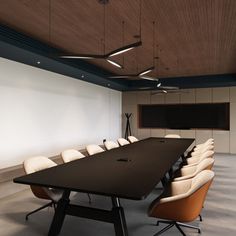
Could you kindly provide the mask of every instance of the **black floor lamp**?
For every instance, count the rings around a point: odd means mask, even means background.
[[[125,113],[126,121],[125,137],[126,140],[128,137],[129,136],[131,136],[131,131],[130,122],[130,118],[132,115],[132,113]]]

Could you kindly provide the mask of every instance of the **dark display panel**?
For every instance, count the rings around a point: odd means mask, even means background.
[[[229,130],[229,103],[214,103],[208,104],[191,104],[157,105],[139,105],[139,124],[140,128],[158,128],[181,129],[189,129],[193,128],[206,129],[214,129]]]

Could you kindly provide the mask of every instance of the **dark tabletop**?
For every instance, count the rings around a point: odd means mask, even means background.
[[[68,189],[72,191],[85,192],[128,199],[139,200],[144,199],[154,188],[159,182],[164,175],[186,150],[192,143],[194,139],[149,138],[135,143],[107,151],[85,158],[28,175],[14,179],[14,182],[23,184],[34,185],[64,189]]]

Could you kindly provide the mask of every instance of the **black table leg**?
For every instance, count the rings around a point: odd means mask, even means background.
[[[66,190],[65,190],[62,197],[59,201],[56,208],[52,223],[51,224],[50,229],[48,235],[49,236],[55,236],[59,235],[60,232],[64,221],[65,216],[65,212],[67,207],[68,206],[70,201],[69,197],[70,195],[70,191]]]
[[[112,203],[113,205],[112,212],[114,223],[114,225],[116,236],[128,236],[128,233],[124,211],[120,204],[119,198],[112,198]]]

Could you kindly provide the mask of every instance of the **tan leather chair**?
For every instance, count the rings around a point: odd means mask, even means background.
[[[207,159],[203,159],[198,165],[188,166],[187,167],[183,167],[179,170],[177,172],[175,175],[175,179],[174,177],[173,181],[181,181],[187,179],[193,178],[194,177],[199,173],[204,170],[211,170],[213,166],[214,162],[214,159],[212,158],[205,158]]]
[[[120,138],[116,141],[118,142],[120,146],[124,146],[129,144],[131,143],[127,140],[123,138]]]
[[[177,134],[168,134],[163,137],[167,138],[181,138],[181,136]]]
[[[113,141],[106,141],[105,140],[104,145],[106,149],[106,150],[110,150],[116,148],[120,147],[119,146],[118,143],[117,143]]]
[[[34,195],[38,198],[43,199],[50,200],[50,202],[43,206],[31,212],[26,215],[26,220],[28,220],[28,217],[32,214],[37,212],[47,207],[52,206],[56,207],[55,206],[60,199],[61,199],[63,192],[63,191],[58,189],[50,188],[36,186],[30,185],[31,189]],[[51,160],[46,157],[42,156],[35,156],[37,157],[32,157],[25,160],[23,163],[24,170],[26,174],[29,174],[49,168],[56,166],[57,164]]]
[[[69,162],[80,159],[85,157],[82,153],[74,149],[66,149],[68,150],[64,150],[61,154],[62,159],[64,163],[68,163]]]
[[[188,167],[192,166],[197,165],[203,160],[207,158],[213,158],[214,154],[214,151],[210,150],[207,151],[201,154],[186,159],[186,163],[187,165],[182,166],[184,167]]]
[[[86,146],[86,150],[90,156],[98,153],[104,152],[105,150],[98,145],[94,144],[91,144]]]
[[[132,136],[128,136],[128,141],[131,143],[138,142],[139,141],[136,137]]]
[[[196,219],[199,215],[201,211],[209,188],[213,180],[214,176],[214,172],[210,170],[204,170],[194,177],[194,178],[181,181],[172,182],[165,190],[161,196],[153,201],[150,206],[147,214],[151,217],[163,219],[158,221],[156,224],[163,223],[168,225],[155,235],[159,235],[171,228],[171,227],[176,226],[179,231],[185,236],[186,235],[181,228],[181,226],[190,228],[197,229],[199,233],[201,232],[200,228],[190,225],[182,223],[185,222],[190,222]]]

